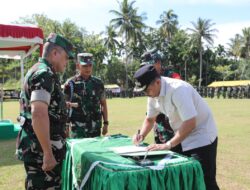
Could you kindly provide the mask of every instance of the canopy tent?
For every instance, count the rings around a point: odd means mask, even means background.
[[[119,94],[121,91],[120,85],[119,87],[117,84],[109,84],[104,86],[104,87],[106,87],[104,88],[112,92],[113,93]]]
[[[121,88],[116,84],[107,84],[109,85],[105,85],[105,89],[112,89]]]
[[[23,81],[24,76],[23,63],[24,59],[37,49],[40,48],[40,56],[42,52],[43,38],[44,38],[43,34],[43,31],[39,28],[35,26],[12,25],[0,24],[0,25],[0,58],[11,59],[17,59],[21,60],[20,65],[21,63],[21,84]]]
[[[245,86],[250,85],[250,80],[237,80],[235,81],[218,81],[212,82],[212,83],[207,86],[209,87],[224,87],[239,86]]]
[[[18,59],[20,60],[21,72],[21,84],[23,83],[24,77],[24,59],[37,49],[40,48],[40,56],[42,53],[43,40],[44,38],[43,31],[39,28],[35,26],[20,25],[4,24],[0,24],[0,58],[11,59]],[[1,121],[3,117],[2,102],[4,100],[1,100]],[[3,97],[2,95],[1,98]]]

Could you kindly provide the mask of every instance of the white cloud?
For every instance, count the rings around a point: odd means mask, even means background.
[[[230,23],[220,24],[216,25],[217,30],[218,28],[217,38],[214,39],[215,43],[214,45],[222,44],[223,45],[226,47],[228,46],[227,43],[229,43],[229,39],[232,38],[234,38],[236,34],[238,34],[242,35],[242,29],[248,27],[250,27],[250,20],[248,21],[234,23]]]
[[[104,25],[108,25],[109,20],[112,15],[109,12],[109,10],[118,8],[118,3],[114,0],[69,0],[71,1],[63,0],[43,0],[42,4],[32,0],[13,0],[7,1],[9,0],[1,2],[1,7],[5,7],[0,10],[0,19],[1,23],[8,23],[16,21],[21,17],[30,16],[34,14],[44,14],[50,18],[61,22],[68,18],[73,22],[75,22],[78,26],[82,27],[86,27],[89,32],[95,31],[97,33],[104,29]]]
[[[17,20],[21,17],[30,16],[35,13],[41,14],[43,13],[50,18],[61,22],[67,18],[76,23],[80,27],[85,27],[87,31],[98,33],[101,31],[105,30],[105,25],[108,25],[110,20],[115,16],[108,12],[113,9],[118,11],[118,5],[117,0],[43,0],[42,4],[33,0],[6,0],[1,2],[0,21],[2,23],[9,23]],[[135,7],[138,7],[138,13],[146,12],[149,19],[145,22],[151,26],[156,26],[155,21],[159,19],[159,17],[163,10],[166,10],[170,8],[172,4],[181,3],[182,5],[191,4],[203,4],[201,3],[214,4],[237,5],[250,4],[249,0],[178,0],[136,0]],[[250,27],[250,21],[248,14],[245,14],[245,19],[249,21],[233,23],[217,24],[215,26],[219,31],[215,40],[215,45],[220,44],[226,45],[229,41],[229,39],[234,37],[236,33],[241,33],[242,28],[246,27]],[[188,27],[192,27],[190,23],[180,22],[184,29]],[[240,8],[236,14],[240,14]],[[119,0],[120,3],[123,0]],[[187,24],[190,26],[185,26]]]
[[[240,5],[242,6],[244,4],[248,4],[248,5],[250,4],[249,0],[236,0],[238,1],[234,0],[170,0],[169,2],[172,4],[183,4],[181,5],[186,4],[197,5],[204,4],[208,4],[212,5],[210,4],[224,5],[228,5],[232,6],[232,5],[236,6]]]

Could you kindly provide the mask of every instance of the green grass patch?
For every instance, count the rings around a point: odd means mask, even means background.
[[[235,189],[246,190],[250,189],[250,153],[249,149],[250,141],[250,100],[246,99],[206,99],[214,115],[218,128],[219,134],[217,168],[217,179],[221,190],[233,190]],[[119,133],[131,136],[141,127],[146,111],[146,97],[140,98],[124,99],[118,98],[108,99],[109,117],[110,125],[109,130],[109,134],[117,134]],[[13,190],[24,190],[24,182],[25,172],[23,168],[22,162],[16,160],[14,155],[15,149],[15,140],[8,140],[4,141],[0,141],[0,189]],[[14,123],[19,112],[19,107],[18,102],[4,102],[4,119],[11,119]],[[146,138],[146,142],[153,143],[153,132]]]

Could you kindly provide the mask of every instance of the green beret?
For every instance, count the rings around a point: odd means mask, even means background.
[[[66,39],[60,35],[55,33],[51,33],[48,37],[46,41],[46,42],[50,42],[55,44],[63,48],[67,54],[69,58],[69,59],[73,59],[74,57],[73,49],[73,45]]]

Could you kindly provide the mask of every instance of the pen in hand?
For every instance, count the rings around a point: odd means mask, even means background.
[[[137,146],[139,146],[141,138],[140,140],[140,130],[139,128],[136,136]]]
[[[140,129],[138,129],[137,135],[140,135]]]

